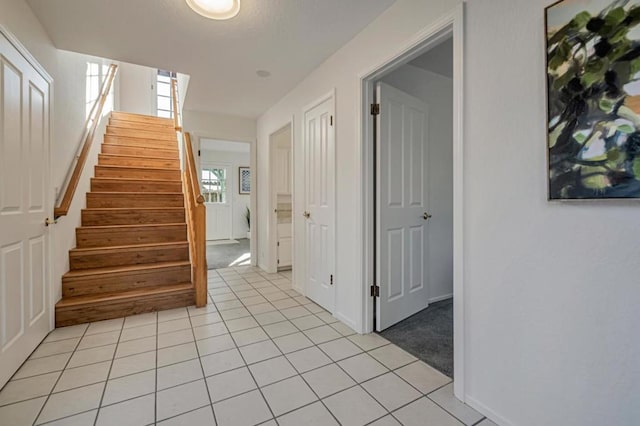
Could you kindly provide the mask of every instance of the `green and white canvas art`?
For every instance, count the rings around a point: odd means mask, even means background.
[[[640,1],[622,0],[562,0],[546,8],[548,99],[548,146],[549,200],[580,199],[613,199],[640,198]]]

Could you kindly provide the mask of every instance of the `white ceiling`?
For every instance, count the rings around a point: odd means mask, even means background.
[[[250,143],[219,140],[214,139],[200,138],[200,147],[202,150],[215,151],[235,152],[244,153],[250,153]]]
[[[410,62],[411,65],[427,70],[446,77],[453,78],[453,39],[449,38]]]
[[[227,21],[209,20],[195,13],[181,0],[27,0],[58,48],[188,74],[192,77],[184,109],[257,117],[282,97],[314,69],[390,6],[396,0],[242,0],[239,16]],[[256,75],[256,70],[269,70],[272,77],[261,78]]]

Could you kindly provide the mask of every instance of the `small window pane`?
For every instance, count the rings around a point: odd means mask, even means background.
[[[166,110],[170,111],[171,109],[171,105],[170,98],[164,97],[158,97],[158,109],[161,110]]]
[[[163,118],[172,118],[172,115],[170,111],[166,111],[158,110],[157,116]]]
[[[171,82],[171,78],[168,76],[164,76],[158,75],[157,81],[160,83],[169,83]]]
[[[160,83],[158,83],[158,96],[171,97],[171,88],[170,84]]]

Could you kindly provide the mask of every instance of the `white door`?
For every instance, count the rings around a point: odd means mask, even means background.
[[[232,184],[233,180],[229,173],[229,167],[221,165],[203,164],[201,171],[201,183],[203,196],[205,197],[206,217],[206,240],[225,240],[232,239]]]
[[[377,200],[376,259],[379,294],[377,301],[377,330],[381,331],[427,307],[428,303],[427,267],[428,199],[427,164],[428,106],[420,100],[380,82],[377,86],[377,101],[380,105],[380,114],[377,118]]]
[[[335,301],[334,283],[335,253],[335,141],[334,128],[332,124],[334,106],[332,97],[305,112],[304,123],[306,204],[306,240],[307,270],[306,296],[329,311],[333,313]]]
[[[53,211],[50,201],[49,180],[49,83],[22,55],[4,35],[0,32],[0,388],[4,384],[47,334],[51,327],[48,236],[45,220]]]
[[[275,217],[274,221],[275,225],[276,234],[275,238],[277,259],[276,263],[278,268],[288,267],[292,265],[292,188],[292,167],[291,144],[291,128],[289,125],[286,130],[277,135],[275,134],[272,149],[272,194]]]

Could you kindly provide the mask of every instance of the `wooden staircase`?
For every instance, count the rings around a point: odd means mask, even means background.
[[[76,247],[69,252],[70,271],[62,277],[63,298],[56,306],[56,326],[58,327],[190,305],[194,303],[194,287],[191,281],[192,266],[190,260],[184,199],[177,139],[173,120],[118,112],[113,112],[109,122],[87,199],[86,209],[82,211],[81,226],[76,229]]]

